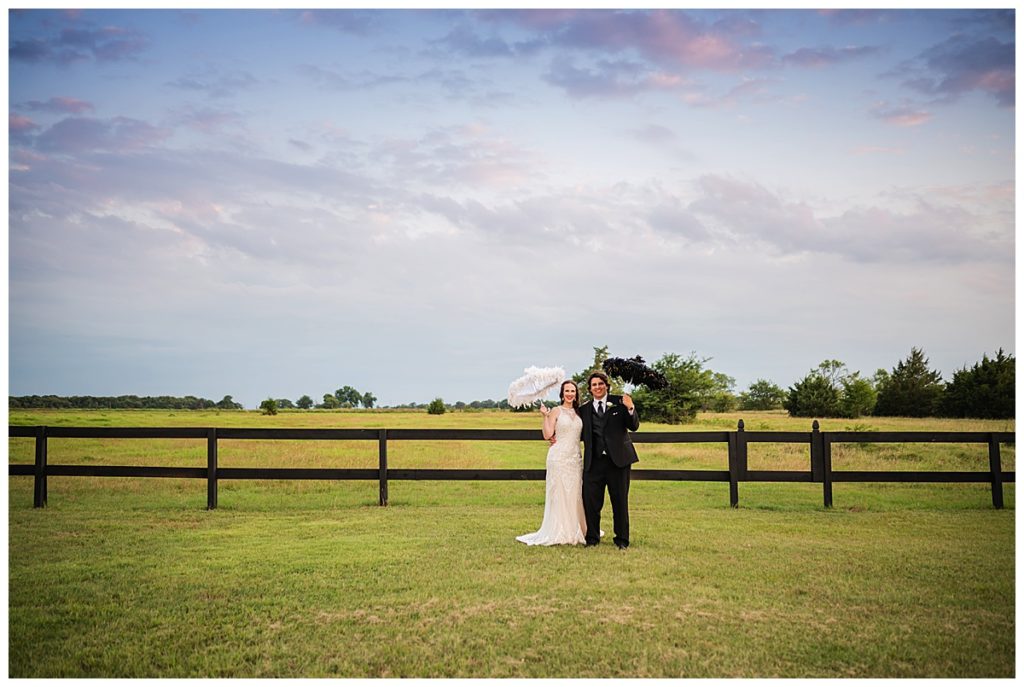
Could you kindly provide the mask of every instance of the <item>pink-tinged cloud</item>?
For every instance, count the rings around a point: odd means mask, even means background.
[[[1002,107],[1013,107],[1015,103],[1015,44],[1011,41],[1003,42],[993,36],[978,40],[973,40],[961,35],[957,35],[923,52],[914,63],[896,73],[907,77],[903,85],[950,102],[971,91],[980,91],[993,97]]]
[[[598,97],[628,97],[639,93],[651,91],[674,91],[688,85],[688,81],[676,75],[650,71],[641,63],[624,60],[602,60],[590,67],[580,67],[568,60],[558,59],[553,62],[549,71],[544,77],[546,81],[565,90],[568,95],[575,98]]]
[[[918,126],[923,124],[930,120],[931,116],[929,112],[907,106],[901,107],[891,107],[888,103],[882,102],[877,104],[870,112],[875,117],[893,125],[907,127]]]
[[[13,134],[27,133],[40,127],[34,122],[30,119],[26,117],[14,114],[9,114],[9,131]]]
[[[60,96],[51,98],[47,101],[30,101],[25,103],[24,107],[29,110],[36,111],[71,114],[82,114],[95,109],[92,103],[72,97]]]
[[[517,54],[547,46],[616,53],[631,52],[665,68],[674,69],[681,67],[730,71],[751,68],[765,68],[778,62],[775,51],[767,46],[746,43],[760,34],[760,26],[748,17],[732,17],[710,24],[685,12],[676,10],[630,11],[594,10],[518,10],[514,11],[485,11],[476,15],[493,22],[507,21],[536,34],[535,39],[511,46]]]
[[[731,34],[718,27],[709,26],[683,12],[668,10],[656,10],[648,12],[587,11],[579,13],[565,29],[553,37],[554,42],[575,47],[619,51],[632,50],[655,62],[697,68],[724,70],[767,67],[775,60],[774,51],[764,46],[744,46]],[[751,27],[743,26],[743,33],[749,33]]]

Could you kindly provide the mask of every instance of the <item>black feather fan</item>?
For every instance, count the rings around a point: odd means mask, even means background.
[[[626,359],[618,358],[608,358],[602,364],[603,369],[611,376],[620,378],[635,386],[642,385],[651,390],[662,389],[669,385],[668,381],[664,375],[646,365],[643,358],[638,355],[633,358]]]

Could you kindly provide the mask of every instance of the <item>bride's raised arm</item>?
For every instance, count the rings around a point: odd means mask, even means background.
[[[545,439],[550,440],[554,435],[555,425],[558,415],[561,411],[561,409],[556,407],[553,411],[542,404],[540,410],[540,411],[544,418],[543,423],[542,432]]]

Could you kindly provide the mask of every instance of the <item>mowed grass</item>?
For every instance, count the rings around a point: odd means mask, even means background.
[[[377,506],[377,482],[222,481],[218,510],[207,512],[204,480],[50,477],[48,508],[32,509],[32,478],[12,476],[9,480],[9,676],[14,677],[1008,677],[1014,676],[1014,486],[1006,485],[1007,509],[993,510],[987,484],[836,484],[833,510],[822,509],[820,484],[740,484],[740,509],[728,508],[728,484],[634,481],[631,490],[632,548],[526,547],[513,539],[540,526],[544,488],[541,482],[390,482],[390,506]],[[286,413],[278,414],[103,411],[11,412],[10,423],[82,426],[476,427],[527,428],[540,426],[538,416],[503,413]],[[388,442],[391,467],[543,467],[546,443],[534,442]],[[206,465],[205,442],[197,440],[51,440],[51,464]],[[220,465],[375,467],[377,442],[296,442],[224,441],[220,449]],[[985,445],[884,445],[835,447],[836,469],[987,470]],[[725,446],[640,444],[641,467],[726,468]],[[870,419],[857,421],[823,420],[822,429],[1013,431],[1012,422]],[[751,445],[752,469],[805,469],[806,446]],[[747,429],[808,430],[810,422],[774,413],[742,413]],[[733,429],[740,414],[707,414],[684,428],[644,424],[642,430]],[[32,439],[9,439],[10,462],[32,462]],[[1003,446],[1004,469],[1013,469],[1013,446]]]

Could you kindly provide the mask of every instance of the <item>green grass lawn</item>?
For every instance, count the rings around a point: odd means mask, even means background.
[[[541,482],[391,482],[389,507],[378,507],[376,482],[222,481],[218,511],[207,511],[204,480],[50,477],[48,508],[32,509],[32,478],[12,476],[9,480],[9,673],[10,677],[1013,677],[1014,673],[1014,486],[1006,485],[1006,510],[993,510],[987,485],[835,484],[835,509],[821,508],[821,485],[740,484],[740,509],[728,508],[728,484],[635,481],[631,489],[632,548],[525,547],[513,538],[538,528],[544,507]],[[254,413],[13,411],[11,424],[94,426],[465,427],[519,428],[539,426],[538,417],[505,413],[283,413],[270,419]],[[391,467],[543,467],[545,444],[524,442],[396,442],[388,447]],[[181,440],[67,440],[51,441],[50,463],[205,465],[205,442]],[[221,447],[221,465],[374,467],[375,442],[236,442]],[[985,446],[886,445],[837,455],[852,469],[988,469]],[[715,445],[640,445],[639,467],[725,467],[725,448]],[[826,429],[1013,431],[1013,423],[868,418],[860,421],[823,420]],[[772,452],[752,445],[751,468],[802,469],[807,447]],[[809,422],[774,413],[743,413],[748,429],[809,430]],[[645,425],[646,430],[732,428],[738,415],[703,415],[686,428]],[[32,462],[31,439],[9,439],[10,462]],[[1004,447],[1004,465],[1013,470],[1013,447]]]

